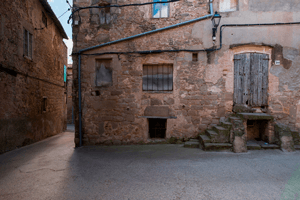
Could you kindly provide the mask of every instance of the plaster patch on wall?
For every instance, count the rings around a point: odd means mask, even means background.
[[[209,66],[207,70],[206,68],[205,80],[206,82],[210,82],[214,84],[216,84],[221,77],[222,77],[223,73],[223,69],[218,66],[214,65],[210,65],[210,68]]]
[[[269,94],[272,95],[277,95],[275,94],[279,92],[279,78],[273,75],[274,74],[269,74]]]
[[[233,105],[233,101],[226,101],[225,104],[225,108],[227,112],[232,112]]]
[[[222,92],[221,91],[221,89],[215,86],[211,86],[213,87],[208,87],[208,91],[218,93]]]

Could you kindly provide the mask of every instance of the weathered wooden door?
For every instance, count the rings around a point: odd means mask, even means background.
[[[234,57],[234,104],[247,105],[253,107],[264,106],[268,106],[268,71],[269,55],[265,54],[251,53],[247,53],[243,54],[236,54]]]

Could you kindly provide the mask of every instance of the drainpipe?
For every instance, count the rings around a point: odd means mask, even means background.
[[[82,114],[81,99],[82,95],[81,94],[81,51],[79,51],[78,64],[78,89],[79,93],[78,91],[79,105],[79,139],[80,139],[79,143],[79,147],[83,146],[82,145],[82,121],[81,117],[82,119]]]
[[[79,50],[77,54],[78,54],[78,84],[79,112],[79,147],[83,146],[82,145],[82,107],[81,103],[82,101],[81,96],[82,98],[81,91],[81,53],[85,51],[91,50],[97,48],[105,46],[124,41],[136,38],[150,34],[166,30],[189,24],[195,22],[202,20],[207,19],[212,17],[214,13],[213,10],[213,0],[210,0],[210,14],[202,17],[191,20],[190,20],[176,24],[162,28],[146,32],[132,36],[113,41],[106,43],[98,45],[83,49]]]

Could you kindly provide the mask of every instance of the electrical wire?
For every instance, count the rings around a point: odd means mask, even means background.
[[[160,4],[176,2],[181,1],[179,0],[171,0],[167,1],[153,2],[142,3],[138,4],[132,4],[116,5],[99,6],[94,6],[80,7],[74,10],[70,16],[68,20],[68,25],[71,19],[72,19],[74,14],[75,14],[77,11],[79,16],[79,11],[84,9],[97,8],[105,8],[116,7],[120,8],[120,7],[137,6],[142,6],[154,4]]]
[[[68,0],[66,0],[66,2],[70,7],[71,9],[72,7]]]
[[[163,50],[155,50],[139,51],[119,52],[106,52],[90,54],[76,53],[71,54],[73,55],[80,55],[78,54],[85,55],[89,55],[93,56],[97,55],[114,54],[149,54],[156,53],[175,52],[210,52],[217,51],[221,49],[223,45],[223,30],[227,27],[245,27],[264,26],[271,26],[290,25],[300,25],[300,22],[288,22],[284,23],[269,23],[249,24],[223,24],[220,28],[220,44],[219,48],[213,47],[214,48],[204,49],[195,50],[187,49],[183,49]]]

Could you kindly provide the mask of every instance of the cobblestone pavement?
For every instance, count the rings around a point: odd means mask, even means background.
[[[279,150],[268,150],[250,151],[244,154],[236,154],[229,152],[204,152],[199,149],[190,149],[184,148],[180,145],[144,145],[83,147],[74,149],[74,134],[70,126],[68,131],[35,144],[0,155],[0,199],[31,199],[124,199],[128,200],[153,199],[258,199],[266,200],[271,199],[300,199],[300,150],[293,153],[285,153]]]

